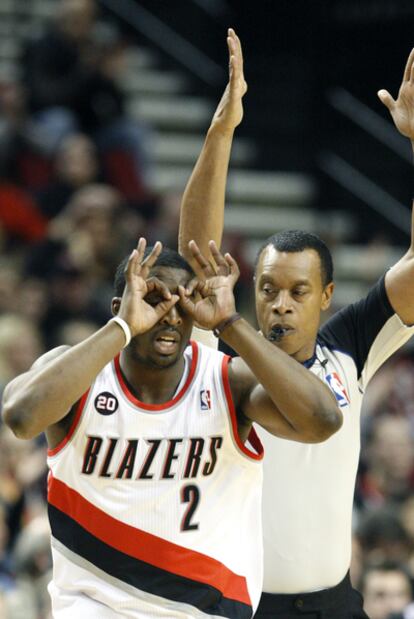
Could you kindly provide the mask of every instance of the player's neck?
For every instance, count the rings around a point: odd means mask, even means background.
[[[173,398],[182,377],[185,367],[184,357],[182,357],[172,366],[165,368],[158,368],[147,365],[126,355],[121,354],[120,361],[121,372],[126,383],[130,391],[142,402],[148,404],[161,404],[169,401]]]

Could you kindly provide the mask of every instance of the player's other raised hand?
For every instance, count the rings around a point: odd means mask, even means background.
[[[378,96],[381,101],[388,109],[393,119],[395,125],[399,132],[411,140],[414,140],[414,48],[410,54],[407,61],[401,85],[399,91],[396,101],[387,90],[382,89],[378,91]]]

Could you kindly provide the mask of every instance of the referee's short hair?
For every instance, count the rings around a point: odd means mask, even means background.
[[[322,283],[324,287],[333,281],[333,264],[331,252],[325,243],[316,235],[311,233],[298,230],[290,230],[277,233],[267,238],[260,248],[256,257],[255,266],[255,274],[256,272],[258,263],[263,250],[270,245],[274,247],[277,251],[284,252],[300,252],[310,248],[316,251],[320,259]]]

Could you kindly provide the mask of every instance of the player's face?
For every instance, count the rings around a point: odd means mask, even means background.
[[[134,338],[130,349],[133,357],[140,362],[158,368],[166,368],[172,366],[181,358],[190,338],[193,322],[192,318],[182,310],[178,302],[153,328],[145,333]],[[157,278],[166,284],[172,294],[177,293],[179,284],[185,286],[191,279],[191,275],[183,269],[168,267],[154,267],[149,276]],[[158,294],[152,294],[145,298],[146,302],[155,305],[162,300]]]
[[[329,307],[333,290],[333,283],[324,287],[321,280],[320,259],[318,253],[310,248],[299,252],[280,252],[270,245],[262,251],[257,267],[255,281],[256,312],[260,329],[264,336],[272,341],[272,328],[278,327],[284,330],[279,341],[273,341],[282,350],[299,361],[304,361],[312,357],[317,333],[320,321],[320,312]]]

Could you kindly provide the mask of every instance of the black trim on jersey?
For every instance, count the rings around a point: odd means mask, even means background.
[[[192,605],[206,614],[235,619],[252,619],[252,608],[244,603],[223,597],[222,593],[217,589],[209,585],[177,575],[130,556],[106,544],[88,532],[69,516],[49,503],[48,508],[50,524],[53,536],[74,553],[82,557],[108,574],[142,591],[180,603]]]
[[[385,275],[374,285],[365,298],[340,310],[323,325],[318,334],[318,343],[323,346],[341,351],[351,356],[357,367],[358,379],[361,374],[371,347],[378,334],[384,325],[395,313],[388,299],[385,287]]]

